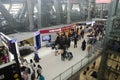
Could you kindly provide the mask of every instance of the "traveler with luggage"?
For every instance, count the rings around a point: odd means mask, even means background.
[[[72,52],[67,52],[65,49],[61,55],[61,60],[65,61],[63,60],[67,59],[70,60],[74,57],[73,56]]]

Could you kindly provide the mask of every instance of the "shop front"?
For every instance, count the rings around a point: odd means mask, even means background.
[[[28,32],[24,33],[19,33],[7,35],[12,38],[16,38],[19,52],[20,52],[20,56],[25,56],[31,54],[33,51],[34,53],[34,47],[36,47],[35,42],[35,37],[34,32]]]
[[[60,32],[61,30],[61,28],[53,28],[55,29],[50,29],[40,30],[40,32],[41,36],[40,34],[41,40],[41,46],[47,46],[45,45],[51,42],[54,42],[56,38],[56,33]]]
[[[64,25],[58,28],[54,27],[56,28],[46,29],[38,31],[40,32],[41,44],[41,46],[47,46],[45,45],[51,42],[54,42],[56,40],[57,34],[61,34],[66,33],[64,34],[68,36],[69,32],[70,34],[71,29],[75,27],[75,23],[74,25],[72,24],[70,25],[65,25],[64,27]]]

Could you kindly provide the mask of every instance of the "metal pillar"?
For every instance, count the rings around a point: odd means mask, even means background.
[[[70,9],[71,3],[70,5],[70,0],[67,0],[67,24],[71,23],[71,20],[70,15],[71,17],[70,13]]]
[[[15,48],[11,50],[13,50],[13,52],[15,61],[17,65],[18,72],[19,74],[20,80],[22,80],[22,78],[20,68],[20,64],[18,59],[18,55],[16,47],[17,42],[12,42],[11,40],[11,44],[12,48]]]
[[[120,0],[113,0],[110,5],[110,11],[109,9],[110,14],[109,12],[110,15],[108,16],[110,16],[108,21],[107,24],[109,27],[108,26],[106,30],[108,31],[106,32],[109,36],[110,30],[111,32],[113,25],[112,27],[113,22],[112,24],[112,19],[115,15],[116,17],[116,12],[119,1]],[[111,8],[111,6],[112,6],[112,7]]]
[[[112,0],[114,1],[112,4],[112,16],[115,16],[116,14],[117,7],[119,2],[119,0],[114,0],[116,1]]]
[[[42,28],[41,27],[41,0],[37,0],[38,2],[38,24],[37,22],[38,26],[38,29]]]
[[[101,9],[100,18],[103,18],[103,15],[104,3],[101,3]]]
[[[10,11],[12,7],[12,2],[11,4],[10,2],[8,11],[10,12]]]
[[[80,9],[80,12],[81,20],[86,20],[88,16],[87,8],[88,8],[89,1],[87,0],[78,0]],[[83,6],[84,6],[84,7],[83,8]]]
[[[87,20],[90,20],[91,18],[91,0],[89,0],[88,9],[88,15]]]
[[[34,27],[33,18],[33,13],[34,9],[33,2],[32,0],[27,0],[28,11],[29,21],[29,30],[32,31]]]
[[[59,7],[60,3],[59,0],[54,0],[54,4],[56,9],[57,20],[57,24],[60,24],[61,23],[60,12],[60,7],[59,9],[60,5]]]
[[[42,2],[41,7],[41,27],[47,27],[51,25],[51,19],[50,12],[52,5],[51,4],[51,0],[41,0],[41,4]]]
[[[25,3],[27,2],[23,3],[23,7],[20,11],[18,16],[20,20],[24,18],[25,14],[25,13],[27,10],[27,3]]]

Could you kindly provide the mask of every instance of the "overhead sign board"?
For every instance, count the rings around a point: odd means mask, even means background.
[[[110,3],[112,1],[110,0],[96,0],[96,3]]]

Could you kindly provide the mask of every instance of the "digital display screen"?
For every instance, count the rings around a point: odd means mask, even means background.
[[[43,35],[42,37],[42,41],[50,41],[51,39],[51,35]]]

